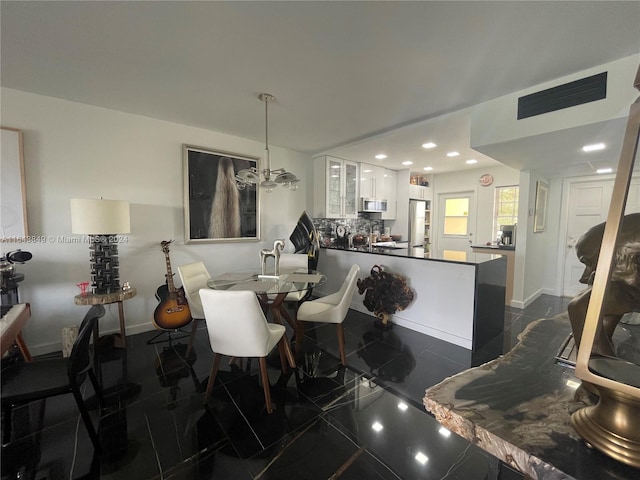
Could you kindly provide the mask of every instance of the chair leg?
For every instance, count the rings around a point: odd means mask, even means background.
[[[185,358],[188,358],[192,350],[193,346],[193,344],[197,330],[199,320],[197,319],[192,319],[192,328],[190,333],[189,338],[187,349],[185,354]]]
[[[279,341],[282,342],[282,343],[287,360],[290,367],[294,369],[296,368],[296,364],[295,359],[290,347],[289,343],[288,343],[286,335],[283,335],[282,339]],[[284,367],[283,370],[284,372]]]
[[[94,446],[95,451],[99,453],[101,450],[99,438],[94,428],[93,423],[81,394],[77,388],[73,388],[72,392],[75,399],[80,412],[82,418],[91,440]]]
[[[268,414],[271,414],[273,410],[272,409],[271,402],[270,387],[267,370],[266,357],[260,357],[259,359],[261,378],[262,380],[265,399]]]
[[[283,340],[286,336],[284,334],[283,336],[278,343],[279,354],[282,372],[286,374],[289,371],[287,363],[288,363],[288,359],[285,358],[286,354]]]
[[[206,390],[204,402],[207,403],[209,399],[212,392],[215,379],[217,375],[221,358],[220,354],[215,353],[213,362],[208,382]]]
[[[338,323],[337,325],[336,323],[337,328],[337,332],[339,347],[340,356],[341,362],[343,366],[347,366],[346,365],[345,342],[344,331],[342,323]]]

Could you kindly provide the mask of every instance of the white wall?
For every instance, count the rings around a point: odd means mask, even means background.
[[[439,212],[438,195],[445,193],[453,193],[467,191],[475,191],[476,204],[474,210],[476,214],[476,229],[473,236],[473,244],[484,244],[491,241],[495,241],[495,234],[493,230],[493,219],[495,192],[496,187],[519,185],[519,171],[506,166],[496,166],[490,168],[439,174],[434,176],[432,184],[434,191],[434,204],[432,208],[432,212]],[[486,173],[493,175],[494,183],[488,187],[479,186],[479,178]],[[436,239],[438,230],[441,226],[435,214],[432,236]]]
[[[625,58],[566,76],[477,105],[473,108],[471,116],[471,136],[470,143],[473,148],[500,143],[550,132],[560,131],[579,126],[627,117],[629,106],[637,97],[637,92],[634,88],[630,79],[634,78],[640,56],[634,55]],[[529,118],[518,120],[517,115],[518,98],[522,96],[603,72],[607,70],[607,98]]]
[[[0,243],[2,253],[19,248],[33,252],[33,259],[16,269],[26,277],[20,286],[20,300],[32,303],[32,317],[24,331],[25,338],[34,355],[60,349],[60,332],[63,326],[79,323],[88,308],[74,305],[74,297],[79,291],[75,283],[89,279],[89,253],[87,244],[72,244],[50,239],[60,236],[71,236],[69,198],[98,198],[126,200],[131,204],[131,231],[128,242],[119,245],[121,281],[129,281],[137,290],[138,296],[124,303],[128,334],[153,328],[150,322],[156,305],[155,290],[164,282],[165,264],[159,241],[173,239],[171,258],[173,267],[202,259],[212,274],[232,269],[256,267],[259,262],[258,251],[276,238],[288,238],[298,217],[308,206],[312,186],[311,157],[298,152],[271,146],[273,168],[284,167],[293,171],[303,180],[299,191],[278,190],[269,195],[262,195],[262,242],[184,245],[182,144],[189,144],[259,157],[263,154],[263,143],[206,130],[106,109],[2,88],[1,93],[1,124],[23,130],[28,221],[30,236],[43,236],[45,240],[34,243]],[[118,311],[116,305],[110,305],[101,324],[101,332],[118,331]]]

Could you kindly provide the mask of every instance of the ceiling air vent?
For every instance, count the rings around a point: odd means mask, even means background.
[[[588,77],[538,92],[518,98],[518,120],[594,101],[606,98],[607,71],[599,74]]]

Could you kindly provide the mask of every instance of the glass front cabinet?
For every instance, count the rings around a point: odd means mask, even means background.
[[[358,163],[330,156],[323,156],[314,159],[314,216],[320,218],[357,218],[358,210]]]

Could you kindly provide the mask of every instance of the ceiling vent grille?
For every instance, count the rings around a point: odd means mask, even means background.
[[[518,120],[587,103],[606,98],[607,71],[599,74],[584,78],[548,89],[518,98]]]

